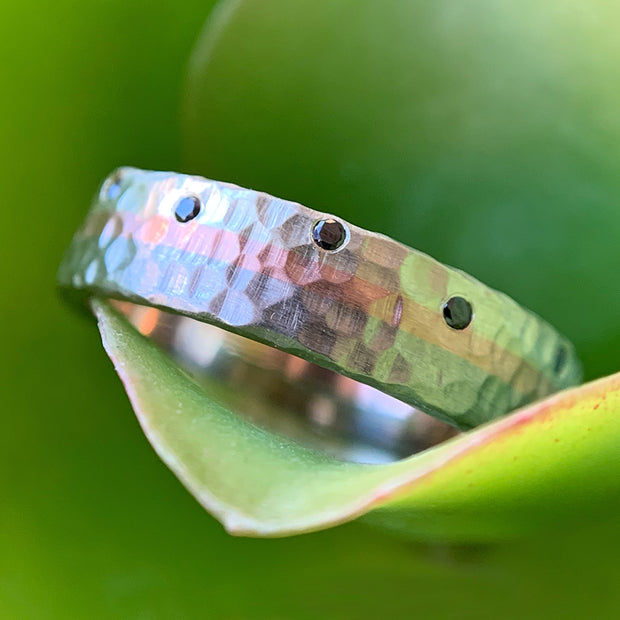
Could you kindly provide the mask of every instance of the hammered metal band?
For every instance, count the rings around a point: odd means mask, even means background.
[[[76,234],[59,271],[59,283],[63,287],[184,315],[217,326],[297,356],[368,385],[462,429],[470,428],[579,381],[582,369],[571,344],[542,319],[469,276],[383,235],[369,232],[331,216],[264,193],[188,175],[121,168],[105,181],[82,229]]]

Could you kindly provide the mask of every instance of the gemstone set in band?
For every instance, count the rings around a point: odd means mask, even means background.
[[[82,229],[76,234],[58,273],[61,287],[90,296],[107,297],[208,323],[274,348],[374,388],[461,429],[468,429],[579,381],[581,368],[571,344],[542,319],[467,275],[387,237],[358,228],[335,217],[263,193],[194,176],[122,168],[105,182]]]

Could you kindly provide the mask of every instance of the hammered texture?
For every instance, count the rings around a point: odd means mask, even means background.
[[[104,184],[83,227],[76,235],[59,270],[59,285],[93,294],[154,306],[198,319],[263,342],[373,386],[460,428],[470,428],[580,380],[581,368],[571,344],[540,318],[469,276],[393,240],[346,223],[347,241],[336,253],[323,250],[312,241],[312,230],[317,220],[331,216],[267,194],[193,176],[120,168]],[[472,325],[461,331],[451,329],[444,320],[442,306],[454,295],[466,298],[474,309]],[[195,219],[181,224],[174,216],[176,203],[187,196],[198,196],[203,206]]]

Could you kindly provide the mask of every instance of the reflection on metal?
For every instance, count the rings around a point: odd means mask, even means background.
[[[326,451],[339,458],[370,463],[385,462],[405,457],[441,442],[457,434],[457,429],[373,388],[276,349],[192,319],[125,302],[114,302],[115,306],[125,314],[133,325],[173,356],[196,380],[255,423],[307,445]]]
[[[342,395],[351,390],[357,409],[375,413],[355,414],[356,433],[371,436],[378,431],[392,447],[391,423],[400,429],[398,420],[374,422],[383,407],[382,398],[392,397],[390,411],[401,410],[394,398],[465,430],[578,381],[582,370],[571,345],[548,324],[507,297],[487,287],[471,277],[384,236],[370,232],[304,206],[236,186],[187,175],[122,168],[105,182],[82,229],[77,233],[58,273],[62,287],[161,309],[208,323],[267,345],[253,353],[227,336],[211,336],[231,349],[242,348],[245,358],[254,357],[258,370],[279,372],[298,386],[306,383],[307,366],[330,370],[315,370],[314,395],[326,380]],[[198,350],[192,336],[177,336],[185,341],[179,348],[203,366],[213,367],[221,352]],[[453,329],[446,321],[445,307],[457,298],[469,312]],[[314,403],[314,418],[327,421],[331,414],[323,405]],[[144,331],[154,332],[153,314],[141,318]],[[270,360],[281,351],[294,355],[283,359]],[[360,389],[357,381],[377,389]],[[317,221],[326,223],[317,234]],[[176,212],[183,203],[181,222]]]

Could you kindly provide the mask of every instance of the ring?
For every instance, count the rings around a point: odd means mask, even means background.
[[[152,333],[160,330],[169,334],[159,342],[212,377],[217,375],[212,359],[223,355],[234,368],[248,367],[247,347],[262,342],[262,358],[275,349],[280,357],[274,375],[280,376],[293,355],[317,370],[316,394],[323,394],[332,414],[322,413],[330,430],[340,424],[346,436],[399,453],[405,430],[389,432],[394,416],[384,414],[405,404],[410,415],[401,414],[401,420],[428,415],[464,431],[580,381],[582,368],[572,344],[541,318],[466,274],[383,235],[363,230],[334,216],[256,191],[191,175],[120,168],[103,183],[85,223],[73,239],[58,272],[59,287],[83,297],[98,296],[125,302],[116,305],[139,326],[147,309],[151,309]],[[361,407],[362,396],[341,397],[357,383],[373,388],[372,393],[392,397],[389,406]],[[184,340],[178,335],[198,321],[232,332],[226,336],[204,326],[200,337]],[[188,351],[197,343],[210,361],[197,364]],[[213,353],[207,342],[225,342]],[[304,380],[296,380],[292,388],[303,391]],[[347,377],[349,388],[326,387],[342,383]],[[371,431],[358,431],[365,424]]]

